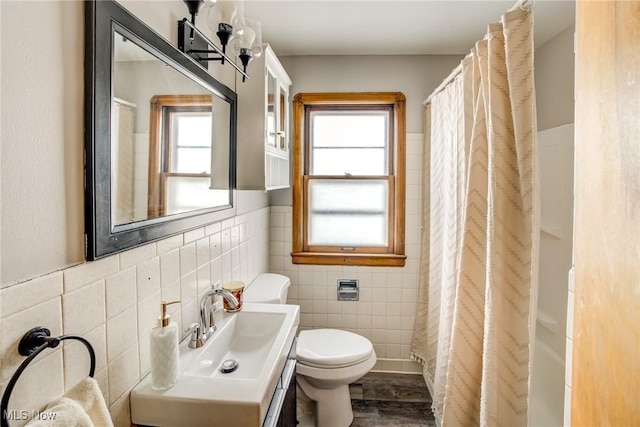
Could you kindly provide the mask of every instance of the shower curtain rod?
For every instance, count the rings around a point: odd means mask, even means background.
[[[455,68],[452,71],[441,83],[427,98],[423,103],[423,107],[429,104],[434,96],[443,90],[457,75],[461,73],[462,69],[462,60],[459,65]],[[528,13],[533,10],[535,0],[517,0],[513,7],[509,11],[519,8],[523,10]],[[465,57],[472,55],[472,53],[468,53]]]
[[[429,95],[425,101],[423,101],[423,107],[430,103],[433,97],[440,92],[452,81],[462,72],[462,61],[458,66],[453,69],[449,76],[445,78],[437,88]]]

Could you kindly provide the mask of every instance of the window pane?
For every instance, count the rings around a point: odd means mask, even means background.
[[[201,147],[178,147],[175,152],[174,157],[176,161],[176,169],[170,172],[183,173],[210,173],[211,165],[211,149],[208,147],[205,148]]]
[[[387,226],[388,218],[388,199],[389,195],[388,184],[387,180],[309,180],[309,213],[308,244],[314,246],[388,246]]]
[[[371,149],[341,149],[325,148],[314,150],[312,169],[314,175],[386,175],[386,153],[384,149],[375,148]]]
[[[337,112],[317,111],[311,113],[311,127],[310,174],[317,175],[343,175],[347,173],[354,175],[386,175],[388,171],[388,127],[389,113],[384,111],[365,111]]]
[[[225,205],[230,203],[228,190],[214,190],[210,189],[211,182],[210,177],[197,178],[191,177],[166,177],[167,190],[166,211],[167,214],[173,214],[208,207]]]
[[[388,113],[384,112],[356,112],[349,113],[313,112],[311,115],[313,134],[313,147],[385,147],[387,142],[387,123]]]
[[[176,127],[178,139],[176,143],[177,146],[189,146],[210,147],[211,143],[211,113],[174,113],[174,124]]]
[[[184,112],[182,113],[172,113],[173,136],[172,165],[171,172],[186,173],[210,173],[211,163],[211,141],[212,135],[211,131],[212,125],[211,113],[204,113]]]

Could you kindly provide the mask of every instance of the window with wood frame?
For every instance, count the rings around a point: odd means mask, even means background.
[[[156,95],[150,101],[150,132],[148,194],[148,217],[152,218],[194,210],[209,206],[217,206],[229,203],[228,180],[218,190],[214,185],[211,173],[212,165],[212,132],[213,108],[211,95]],[[224,178],[226,171],[222,171]]]
[[[389,93],[376,92],[372,93],[301,93],[296,95],[293,102],[294,116],[293,155],[293,224],[292,259],[295,264],[355,265],[370,266],[403,266],[406,258],[404,251],[405,159],[405,96],[398,92]]]

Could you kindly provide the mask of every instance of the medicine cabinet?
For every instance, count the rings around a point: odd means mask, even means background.
[[[238,103],[238,168],[237,183],[238,189],[267,190],[286,188],[290,187],[290,154],[289,143],[290,79],[271,47],[267,43],[263,50],[263,55],[253,61],[252,66],[253,72],[251,77],[243,83],[237,83]]]

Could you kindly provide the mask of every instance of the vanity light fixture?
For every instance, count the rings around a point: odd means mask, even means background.
[[[243,83],[248,76],[246,72],[247,67],[253,58],[260,56],[262,49],[261,27],[258,21],[244,16],[242,0],[208,0],[183,0],[187,7],[192,20],[185,18],[178,22],[178,48],[201,65],[210,61],[228,62],[241,74]],[[220,47],[208,39],[195,25],[195,19],[204,3],[208,3],[202,11],[206,16],[208,25],[212,32],[218,36]],[[242,68],[230,58],[226,48],[235,40],[235,50],[242,64]]]

